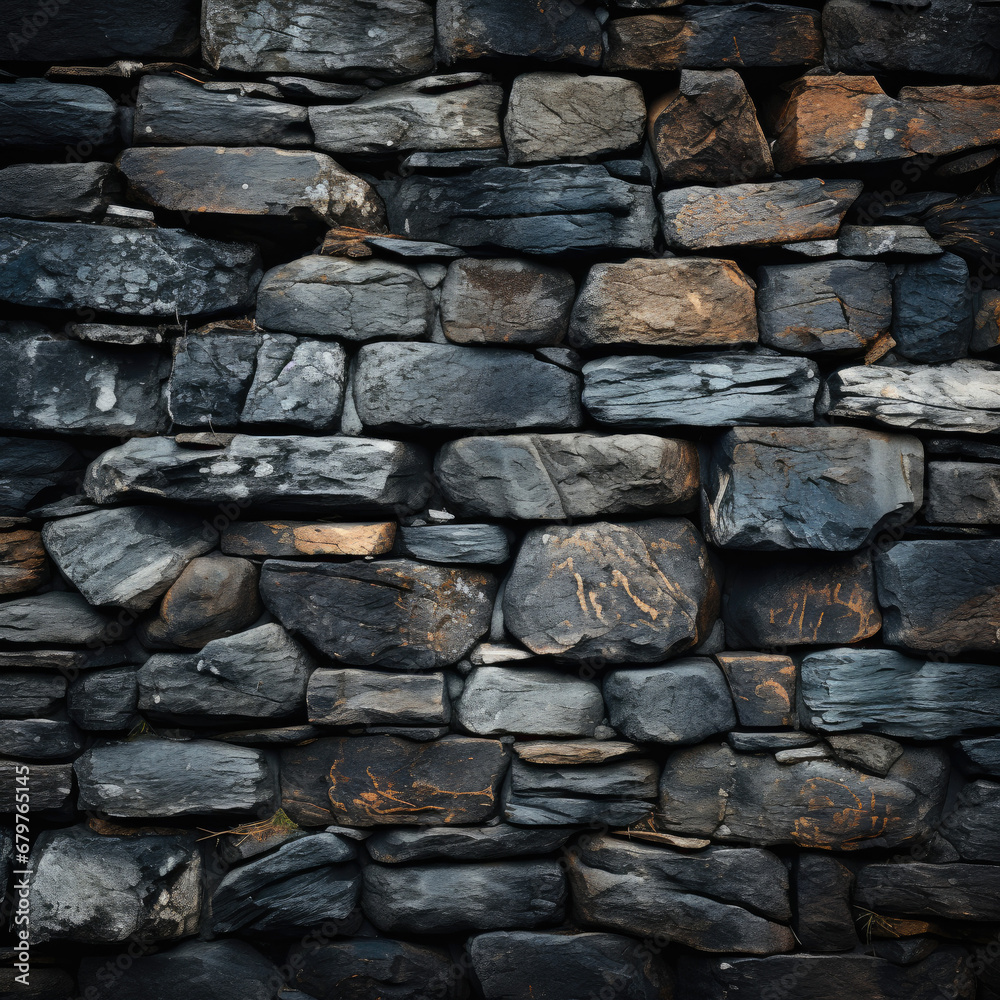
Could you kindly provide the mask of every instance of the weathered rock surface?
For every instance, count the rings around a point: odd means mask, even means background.
[[[652,429],[667,426],[720,426],[749,424],[812,423],[815,400],[821,384],[817,366],[810,360],[767,353],[726,353],[704,352],[669,358],[647,355],[613,356],[588,362],[583,368],[584,386],[582,397],[586,410],[601,424]]]
[[[391,550],[396,533],[396,522],[354,523],[350,522],[336,523],[289,521],[251,522],[242,520],[222,532],[220,543],[223,552],[231,555],[292,557],[311,556],[371,556],[385,554]]]
[[[896,258],[903,257],[939,257],[944,250],[930,236],[924,227],[913,225],[891,225],[842,225],[837,242],[837,252],[844,257],[860,259],[878,257]]]
[[[930,524],[987,525],[1000,523],[1000,465],[974,462],[928,462],[928,473],[926,505],[924,511],[925,518]]]
[[[992,667],[968,663],[918,660],[888,649],[838,649],[806,655],[801,666],[800,689],[804,707],[803,724],[812,729],[831,733],[861,730],[920,740],[938,740],[993,726],[996,714],[1000,709],[1000,677]]]
[[[291,631],[305,638],[326,656],[341,663],[402,669],[438,668],[458,662],[488,630],[498,581],[490,574],[472,569],[442,567],[401,559],[374,562],[316,563],[270,560],[263,565],[260,593],[268,609]]]
[[[658,195],[664,236],[670,249],[690,251],[736,246],[751,246],[828,238],[835,236],[845,213],[863,189],[860,181],[829,181],[817,178],[810,178],[713,188],[700,186],[675,189]]]
[[[57,219],[78,220],[102,217],[110,200],[110,192],[114,186],[111,180],[112,165],[106,163],[88,162],[89,163],[17,164],[0,169],[0,216],[10,216],[41,219]]]
[[[114,100],[101,88],[32,78],[23,78],[8,83],[0,92],[0,121],[0,142],[7,146],[52,147],[73,147],[86,142],[92,148],[109,146],[118,139],[119,109]]]
[[[310,676],[307,695],[309,722],[338,726],[363,724],[440,725],[449,722],[451,711],[443,673],[404,674],[355,669],[318,669]]]
[[[714,657],[726,676],[740,724],[746,727],[790,727],[796,724],[796,705],[797,671],[794,661],[788,656],[763,652],[727,652],[716,653]]]
[[[865,733],[853,733],[851,734],[828,734],[825,741],[835,759],[850,766],[884,778],[903,753],[903,745],[887,738]]]
[[[5,670],[0,676],[0,697],[4,706],[4,714],[6,718],[40,718],[58,710],[62,699],[66,696],[67,682],[65,677],[53,674],[49,675],[28,671]]]
[[[58,497],[76,483],[86,464],[85,457],[68,441],[0,436],[0,517],[19,516],[36,506]]]
[[[397,538],[397,550],[399,554],[418,560],[442,563],[495,565],[506,562],[511,554],[508,537],[503,528],[493,524],[443,524],[400,527]]]
[[[698,456],[694,446],[687,441],[644,435],[574,433],[468,437],[444,444],[436,459],[435,474],[451,509],[463,516],[532,519],[556,519],[621,514],[683,513],[693,507],[699,480]]]
[[[236,434],[228,444],[204,450],[185,447],[169,438],[133,439],[100,455],[89,467],[84,484],[87,495],[101,504],[133,497],[165,499],[192,504],[231,503],[275,509],[318,510],[327,513],[371,512],[396,507],[405,514],[421,508],[430,496],[425,455],[415,447],[400,442],[340,437],[255,437]]]
[[[659,519],[625,525],[603,522],[577,527],[534,528],[526,535],[502,596],[505,628],[535,653],[566,656],[576,659],[599,656],[611,661],[654,662],[694,648],[708,635],[717,615],[718,587],[701,537],[686,520]]]
[[[67,711],[71,719],[83,729],[101,731],[120,731],[130,729],[137,718],[138,691],[137,668],[129,666],[83,672],[72,682],[67,693]]]
[[[280,751],[281,806],[299,826],[325,826],[333,822],[362,827],[393,825],[436,826],[443,824],[482,824],[496,813],[500,783],[509,763],[504,747],[499,741],[451,736],[421,744],[395,736],[372,736],[320,739],[303,746]]]
[[[917,438],[841,427],[734,428],[717,439],[705,478],[705,536],[722,548],[761,550],[800,548],[848,551],[867,543],[881,527],[908,521],[922,505],[923,448]]]
[[[210,314],[249,308],[261,274],[259,252],[253,245],[206,239],[178,229],[126,229],[74,223],[60,223],[26,220],[0,220],[0,300],[13,304],[44,308],[112,310],[126,315],[163,316]]]
[[[695,258],[635,259],[620,263],[600,263],[590,269],[573,308],[568,339],[576,347],[591,347],[609,344],[637,344],[648,346],[693,347],[729,346],[757,341],[754,283],[732,261]]]
[[[522,74],[514,79],[504,122],[504,135],[510,164],[519,164],[571,159],[595,159],[634,151],[642,141],[645,122],[645,105],[641,87],[633,81],[618,77],[600,76],[583,77],[572,73],[534,72]]]
[[[995,782],[979,780],[966,784],[942,819],[940,831],[955,848],[964,861],[1000,863],[1000,785]]]
[[[80,734],[71,722],[49,719],[1,719],[0,724],[0,752],[5,756],[33,761],[59,760],[75,756],[82,748]]]
[[[863,866],[857,874],[855,903],[877,913],[935,917],[958,920],[995,921],[1000,918],[998,895],[1000,888],[1000,866],[957,864],[940,865],[918,862],[903,864],[871,864]]]
[[[615,670],[605,675],[603,689],[610,723],[619,734],[633,741],[672,744],[695,743],[735,727],[736,717],[728,686],[720,668],[708,657],[689,657],[659,667]]]
[[[768,179],[774,172],[768,143],[758,122],[755,107],[739,74],[732,70],[706,71],[682,69],[679,87],[651,104],[648,117],[650,142],[659,168],[660,178],[667,183],[679,184],[704,182],[710,184],[727,185]]]
[[[545,346],[560,343],[564,338],[575,293],[575,283],[567,271],[525,260],[464,258],[451,264],[442,287],[440,313],[443,332],[452,343],[530,346]]]
[[[485,860],[532,855],[546,854],[561,847],[570,837],[572,830],[567,827],[519,827],[504,823],[479,827],[452,826],[413,828],[402,827],[378,830],[365,841],[365,846],[372,858],[380,863],[397,864],[406,862],[448,859],[454,861]]]
[[[50,575],[49,565],[39,531],[18,529],[9,531],[0,532],[0,595],[7,596],[32,590],[47,581]]]
[[[73,765],[69,763],[49,764],[32,763],[30,767],[30,804],[32,810],[62,809],[66,805],[73,790]],[[12,760],[0,760],[0,808],[6,815],[15,812],[15,797],[18,786],[16,782],[17,777],[24,775],[23,769],[24,765]]]
[[[851,903],[854,875],[850,869],[833,856],[812,852],[801,852],[792,864],[792,889],[794,904],[793,928],[798,942],[802,948],[816,952],[852,951],[859,943]]]
[[[893,283],[893,311],[892,336],[896,343],[895,352],[910,361],[930,363],[950,361],[965,357],[968,353],[974,328],[974,302],[969,290],[970,277],[969,266],[962,258],[951,253],[935,259],[906,263],[900,266]]]
[[[21,643],[69,645],[101,644],[108,641],[111,635],[112,617],[90,606],[85,598],[77,593],[53,591],[43,594],[16,598],[0,603],[0,640],[11,643]]]

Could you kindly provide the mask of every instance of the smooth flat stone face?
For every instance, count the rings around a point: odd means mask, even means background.
[[[310,722],[328,725],[385,724],[420,725],[446,724],[450,720],[451,708],[446,689],[444,674],[403,674],[351,669],[318,669],[309,678],[307,708]]]

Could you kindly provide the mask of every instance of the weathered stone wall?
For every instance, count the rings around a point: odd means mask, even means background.
[[[0,876],[8,893],[0,955],[0,998],[142,1000],[816,1000],[1000,998],[1000,84],[1000,5],[966,0],[678,5],[675,0],[436,0],[6,0],[0,52],[0,371]]]

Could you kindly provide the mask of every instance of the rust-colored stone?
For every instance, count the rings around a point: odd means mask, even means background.
[[[628,742],[618,741],[584,740],[564,740],[562,741],[539,741],[514,743],[513,751],[519,759],[533,764],[566,766],[571,765],[593,765],[640,754],[640,747]]]
[[[727,652],[715,654],[715,660],[723,670],[729,683],[740,724],[747,727],[793,727],[796,723],[796,694],[797,672],[794,661],[787,656],[762,652]]]
[[[222,551],[230,555],[283,557],[294,556],[339,556],[352,557],[381,555],[391,550],[396,535],[396,522],[357,523],[353,522],[329,523],[286,521],[238,522],[223,533],[221,543]]]
[[[20,529],[0,533],[0,595],[16,594],[32,590],[48,580],[50,573],[50,566],[38,531]]]

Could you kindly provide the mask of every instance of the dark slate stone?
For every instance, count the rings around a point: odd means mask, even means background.
[[[688,657],[658,667],[616,670],[604,675],[603,688],[610,723],[619,734],[633,741],[672,744],[695,743],[736,726],[736,716],[726,679],[718,666],[709,657]]]
[[[17,164],[0,169],[0,216],[10,216],[27,218],[76,220],[101,218],[110,200],[110,193],[115,186],[111,179],[112,167],[109,163],[89,162],[85,163]]]
[[[841,256],[851,258],[940,256],[943,250],[930,236],[924,227],[912,225],[843,225],[840,230],[837,242],[837,251]]]
[[[997,623],[1000,612],[1000,540],[978,539],[973,541],[929,540],[903,541],[876,556],[879,598],[884,614],[883,640],[888,644],[928,653],[944,652],[951,657],[961,653],[996,652],[1000,647]]]
[[[209,741],[176,741],[146,738],[140,740],[97,746],[85,752],[74,764],[79,789],[78,808],[83,811],[95,811],[108,816],[127,818],[164,817],[218,813],[253,812],[272,809],[274,794],[273,779],[265,756],[256,750]]]
[[[170,941],[197,933],[202,901],[203,864],[194,834],[165,835],[142,833],[132,836],[101,835],[82,825],[43,833],[33,848],[30,893],[32,943],[60,940],[96,944],[123,942],[138,938],[148,942]]]
[[[501,348],[469,347],[446,344],[380,342],[361,346],[355,359],[353,373],[353,400],[362,424],[370,432],[396,432],[426,428],[459,430],[572,429],[581,423],[578,376],[566,366],[572,365],[576,355],[564,350],[565,360]]]
[[[87,649],[23,648],[13,650],[7,649],[0,650],[0,669],[36,669],[57,671],[67,678],[76,678],[81,671],[124,664],[128,657],[128,647],[123,644],[103,644]],[[109,631],[115,633],[105,638],[118,640],[128,633],[122,625]]]
[[[91,604],[121,607],[131,611],[147,610],[167,590],[191,559],[214,548],[217,538],[216,532],[196,516],[167,508],[138,506],[96,511],[48,523],[43,530],[43,540],[49,553],[67,579],[77,587]]]
[[[313,563],[273,560],[265,562],[261,577],[261,594],[268,609],[289,630],[301,636],[327,656],[341,663],[408,669],[438,668],[458,662],[488,630],[498,583],[492,575],[478,570],[435,566],[402,559],[373,562]],[[357,622],[364,622],[364,629],[358,630]]]
[[[584,924],[646,937],[652,927],[672,941],[700,950],[770,954],[794,948],[792,933],[784,923],[790,919],[787,870],[778,858],[766,850],[711,847],[689,853],[601,835],[588,837],[570,857],[568,870],[576,920]]]
[[[1000,921],[1000,866],[972,864],[950,864],[942,865],[918,862],[895,864],[868,864],[858,870],[854,898],[855,904],[880,914],[914,917],[934,917],[960,921]]]
[[[623,514],[683,514],[694,507],[700,474],[696,446],[686,441],[643,434],[616,434],[564,433],[467,437],[446,443],[438,452],[434,472],[450,509],[463,516],[544,520]]]
[[[56,760],[74,756],[82,747],[81,735],[72,722],[41,718],[35,719],[0,719],[0,754],[11,757],[35,761]]]
[[[896,742],[887,738],[866,733],[828,734],[825,741],[835,760],[868,773],[884,777],[888,774],[893,765],[903,755],[903,746]]]
[[[0,640],[9,643],[72,645],[104,644],[112,639],[121,637],[120,627],[116,636],[113,631],[114,620],[111,615],[99,611],[89,605],[84,597],[74,592],[53,591],[43,594],[15,598],[0,604]]]
[[[71,153],[74,147],[86,145],[89,149],[108,146],[118,140],[119,109],[114,100],[103,90],[97,87],[30,78],[22,78],[14,82],[7,82],[0,90],[0,144],[6,146],[67,147]]]
[[[401,526],[396,537],[396,549],[399,554],[415,559],[443,563],[493,565],[506,562],[511,554],[507,533],[497,525],[483,524],[443,524],[445,525]]]
[[[890,649],[842,649],[808,654],[801,664],[800,689],[804,706],[803,725],[820,732],[867,731],[919,740],[938,740],[980,729],[995,728],[997,714],[1000,710],[1000,676],[994,667],[968,663],[912,659]]]
[[[417,725],[447,724],[451,711],[444,674],[390,673],[365,669],[331,669],[322,668],[313,672],[309,680],[307,696],[309,722],[333,726],[384,724]]]
[[[739,753],[779,752],[783,750],[792,749],[798,750],[814,746],[819,743],[818,738],[810,734],[790,731],[756,731],[754,732],[731,732],[726,734],[726,742],[731,748]]]
[[[495,167],[444,177],[418,175],[379,184],[379,192],[385,200],[390,230],[418,239],[438,241],[466,248],[501,248],[535,254],[561,253],[567,251],[623,250],[652,251],[655,243],[656,215],[651,188],[613,178],[603,165],[557,164],[529,168]]]
[[[50,675],[29,671],[3,671],[0,675],[0,704],[5,718],[40,718],[57,710],[66,695],[67,687],[67,680],[64,676]]]
[[[505,858],[548,854],[562,847],[572,834],[571,827],[518,827],[501,822],[491,826],[473,827],[448,826],[416,828],[393,828],[378,830],[365,841],[365,846],[373,859],[381,863],[396,864],[412,861],[446,860],[457,861],[492,860]]]
[[[1000,523],[1000,465],[975,462],[932,462],[928,463],[927,499],[924,514],[926,520],[931,524],[979,525],[986,526]]]
[[[954,744],[962,768],[970,774],[1000,778],[1000,737],[983,737],[959,740]]]
[[[529,996],[534,1000],[562,1000],[566,997],[597,997],[612,995],[618,1000],[659,1000],[672,994],[673,974],[663,958],[638,941],[621,935],[604,933],[569,934],[522,931],[494,931],[472,937],[467,946],[474,973],[485,1000],[519,1000]]]
[[[974,325],[974,302],[969,290],[970,270],[964,259],[953,254],[946,254],[933,260],[911,262],[900,265],[893,282],[893,306],[892,337],[896,341],[895,352],[908,360],[927,363],[943,362],[965,357],[968,353]]]
[[[222,242],[171,229],[138,229],[23,220],[0,220],[0,300],[18,305],[63,309],[91,309],[131,315],[169,317],[250,309],[261,275],[259,250],[251,244]],[[81,261],[100,262],[100,266],[81,265]]]
[[[185,335],[175,342],[168,386],[168,406],[171,420],[182,427],[203,427],[213,429],[233,429],[238,425],[249,385],[254,376],[257,354],[262,342],[261,333],[210,329]]]
[[[796,725],[796,691],[797,671],[795,663],[791,658],[780,654],[761,652],[726,652],[715,653],[715,659],[724,672],[730,688],[740,724],[749,727],[790,727]]]
[[[331,922],[347,920],[357,905],[361,883],[360,871],[355,864],[345,864],[355,857],[355,847],[336,834],[324,832],[290,841],[273,852],[230,871],[222,879],[212,896],[212,922],[215,933],[257,932],[282,935]]]
[[[70,685],[67,696],[67,710],[70,718],[85,730],[112,731],[130,729],[137,719],[138,690],[137,669],[131,666],[82,672]]]
[[[955,848],[963,861],[1000,863],[1000,784],[990,781],[978,780],[969,783],[963,787],[952,807],[943,815],[939,831]]]
[[[833,952],[852,951],[859,943],[851,903],[854,876],[850,869],[830,854],[800,852],[792,863],[792,890],[794,919],[793,928],[799,945],[805,950],[817,952]]]
[[[617,427],[658,428],[675,425],[714,426],[749,424],[800,424],[813,422],[815,397],[820,387],[819,370],[812,361],[769,354],[743,354],[735,353],[688,354],[675,359],[644,355],[609,357],[585,363],[583,402],[589,414],[600,423]]]
[[[324,826],[334,823],[363,827],[394,825],[437,826],[443,824],[482,825],[496,812],[500,783],[508,764],[505,748],[499,741],[450,736],[421,744],[397,736],[375,735],[322,739],[280,752],[281,806],[300,826]]]
[[[414,446],[398,442],[344,437],[313,437],[295,436],[255,437],[235,434],[229,441],[208,449],[188,448],[169,438],[133,439],[100,455],[89,467],[84,484],[87,495],[101,504],[133,497],[147,497],[191,504],[226,504],[229,511],[253,504],[266,509],[350,513],[374,512],[397,506],[401,514],[421,509],[430,497],[429,468],[424,453]]]
[[[703,517],[707,538],[719,547],[749,550],[807,548],[846,552],[866,544],[882,527],[909,521],[922,504],[923,450],[917,438],[843,427],[750,428],[733,428],[716,440],[705,479],[705,505]]]
[[[86,461],[73,445],[65,441],[30,438],[0,437],[0,517],[19,516],[41,503],[58,496],[77,482],[86,466]]]
[[[0,366],[10,374],[0,408],[0,425],[3,429],[122,436],[150,434],[166,429],[166,412],[163,389],[169,370],[169,361],[156,348],[129,348],[81,343],[58,334],[0,329]]]
[[[566,883],[562,868],[556,861],[535,859],[498,861],[463,864],[443,863],[415,866],[370,864],[365,868],[362,903],[366,916],[378,929],[387,933],[428,934],[482,930],[530,928],[561,923],[566,897]]]
[[[73,765],[68,763],[30,765],[30,805],[33,812],[51,809],[61,809],[67,805],[73,788]],[[15,798],[18,787],[17,778],[23,776],[23,764],[12,760],[0,760],[0,813],[6,814],[13,813],[15,809]]]

